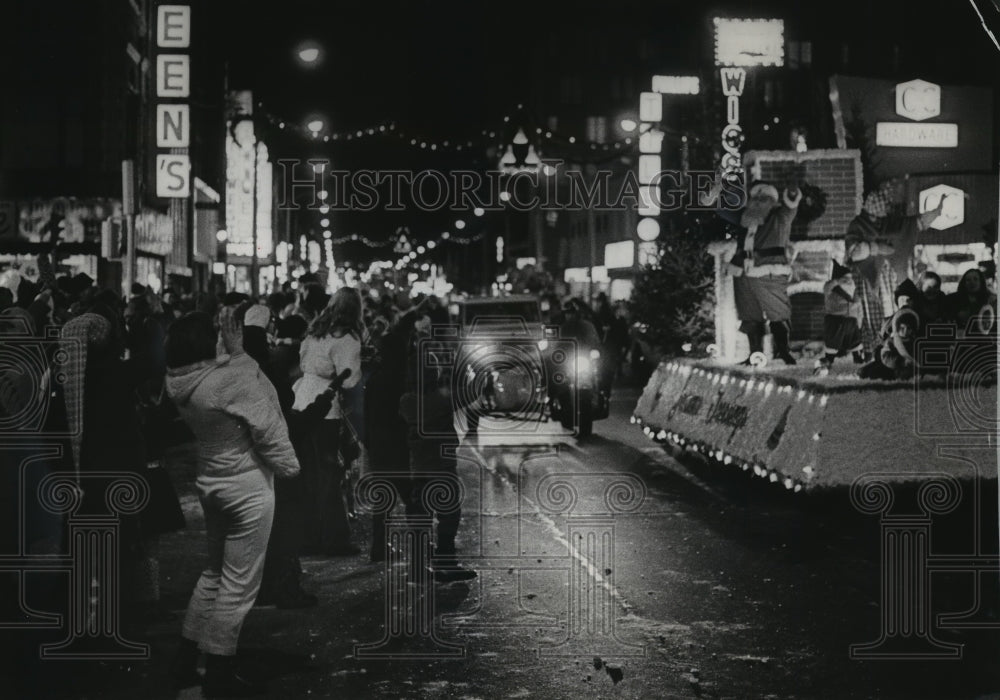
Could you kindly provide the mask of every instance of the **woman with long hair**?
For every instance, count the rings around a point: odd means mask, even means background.
[[[945,313],[948,319],[956,323],[960,331],[971,331],[977,333],[986,333],[990,331],[995,321],[997,297],[989,290],[984,272],[977,268],[973,268],[966,271],[960,279],[957,290],[945,298]],[[970,320],[977,316],[977,323],[970,326]]]
[[[304,514],[306,531],[303,552],[334,556],[358,554],[361,550],[350,542],[351,532],[341,484],[344,474],[338,455],[344,416],[340,403],[335,401],[322,426],[305,437],[306,444],[300,446],[303,457],[303,490],[306,495]],[[312,321],[300,348],[300,365],[303,375],[294,385],[295,399],[293,410],[303,410],[328,388],[332,380],[345,371],[350,371],[340,388],[351,390],[361,379],[361,339],[363,335],[362,302],[359,292],[352,288],[342,288],[333,295],[328,304]]]

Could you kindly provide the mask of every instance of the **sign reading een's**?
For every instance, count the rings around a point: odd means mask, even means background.
[[[158,98],[170,98],[186,99],[190,97],[191,83],[190,57],[186,54],[176,53],[162,53],[156,57],[156,94]],[[189,105],[162,102],[156,105],[156,144],[158,148],[180,149],[189,147],[191,127]],[[169,153],[156,155],[156,193],[158,197],[173,198],[186,198],[190,196],[191,163],[188,154]],[[157,8],[157,26],[156,33],[157,47],[161,49],[186,49],[190,47],[191,33],[191,8],[187,5],[162,5]]]
[[[158,197],[173,198],[180,198],[189,196],[190,170],[190,163],[188,155],[176,154],[158,154],[156,158],[156,193]]]

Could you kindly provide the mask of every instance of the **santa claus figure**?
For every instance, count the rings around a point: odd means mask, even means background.
[[[733,276],[734,299],[741,330],[749,339],[750,356],[740,364],[750,364],[750,357],[763,350],[763,340],[769,326],[773,339],[773,355],[788,365],[797,364],[789,349],[791,309],[787,288],[791,275],[791,268],[787,252],[792,226],[802,194],[797,184],[790,185],[781,192],[774,185],[764,182],[756,182],[748,191],[747,204],[742,211],[718,210],[719,215],[739,227],[736,252],[729,263],[728,270]],[[713,199],[717,198],[717,189],[708,196]]]

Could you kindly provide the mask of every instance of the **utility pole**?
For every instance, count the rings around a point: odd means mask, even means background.
[[[135,224],[136,198],[135,164],[133,160],[122,160],[122,215],[123,231],[125,239],[125,255],[123,275],[123,292],[127,299],[131,294],[131,288],[135,281],[136,257]]]

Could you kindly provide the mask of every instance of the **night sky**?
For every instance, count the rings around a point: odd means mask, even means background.
[[[254,88],[264,103],[291,119],[305,118],[314,112],[327,116],[334,128],[355,128],[386,119],[404,120],[413,128],[443,139],[491,116],[490,111],[524,99],[528,84],[547,69],[534,63],[535,47],[554,44],[557,51],[579,51],[574,35],[596,31],[614,39],[647,36],[666,48],[684,45],[691,32],[709,32],[705,19],[715,13],[736,16],[782,17],[801,36],[853,38],[874,44],[901,43],[927,55],[929,69],[968,76],[968,82],[985,83],[996,77],[999,57],[967,0],[955,0],[932,5],[899,0],[823,2],[771,2],[711,3],[691,2],[561,3],[527,2],[339,3],[290,0],[264,4],[219,2],[219,8],[232,7],[233,31],[227,32],[222,46],[231,59],[233,81]],[[293,53],[300,41],[313,38],[327,50],[323,66],[303,71]],[[988,0],[978,0],[984,11],[991,10],[994,30],[1000,27],[1000,15]]]
[[[937,10],[905,0],[848,0],[836,3],[794,2],[525,2],[341,3],[290,0],[259,5],[229,2],[209,3],[228,23],[217,49],[229,59],[231,87],[251,89],[266,111],[297,124],[321,116],[333,131],[352,131],[390,120],[409,132],[434,140],[477,138],[481,127],[497,123],[517,103],[530,101],[534,86],[549,84],[568,70],[635,73],[634,56],[610,50],[607,65],[595,67],[588,36],[622,45],[646,38],[657,46],[659,72],[702,70],[711,65],[711,55],[699,55],[692,46],[711,47],[711,16],[783,17],[788,37],[826,41],[848,41],[886,58],[884,64],[859,67],[851,73],[871,76],[890,75],[890,47],[896,43],[919,67],[921,77],[948,83],[995,84],[1000,57],[967,0],[938,3]],[[447,157],[376,140],[328,148],[297,136],[269,139],[273,155],[299,158],[333,154],[334,168],[495,168],[482,151]],[[428,235],[450,225],[451,213],[418,215],[335,215],[335,233],[357,232],[379,238],[403,224]],[[306,70],[296,59],[296,48],[310,39],[324,48],[323,64]],[[995,32],[1000,31],[1000,12],[986,0],[978,0]],[[348,257],[364,259],[366,251],[351,243]],[[592,113],[601,115],[604,105],[598,100]],[[551,62],[539,62],[539,55],[556,56]]]

